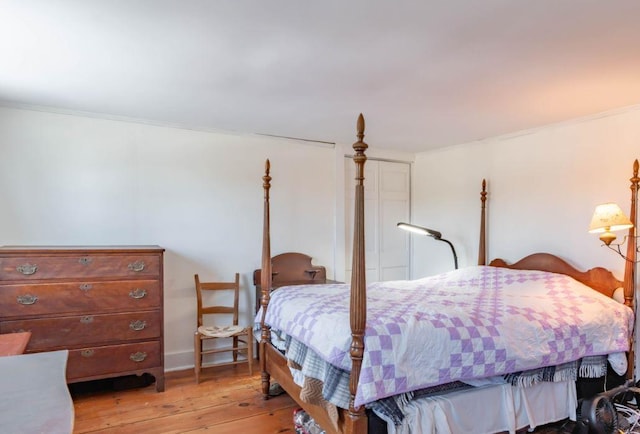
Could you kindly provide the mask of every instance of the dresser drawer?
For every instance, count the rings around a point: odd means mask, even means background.
[[[57,255],[53,256],[45,255],[28,255],[5,257],[0,257],[0,280],[16,280],[20,281],[63,278],[67,279],[99,277],[103,278],[116,277],[120,278],[151,277],[158,277],[160,273],[160,255],[138,254],[117,255],[95,254],[84,254]]]
[[[84,345],[97,345],[129,340],[140,340],[160,337],[161,333],[161,316],[159,311],[126,313],[105,315],[89,315],[34,319],[24,319],[0,322],[0,333],[12,333],[22,331],[30,331],[32,335],[26,351],[40,351],[55,348],[71,348]]]
[[[156,280],[136,280],[103,282],[87,280],[65,283],[33,283],[0,285],[0,311],[4,319],[9,318],[46,315],[62,315],[72,313],[86,313],[110,311],[139,310],[157,308],[162,305],[160,286],[160,282]]]
[[[145,369],[161,366],[160,349],[160,342],[147,342],[86,348],[70,351],[67,366],[67,380],[71,382],[75,379],[103,376],[109,374],[130,372]]]

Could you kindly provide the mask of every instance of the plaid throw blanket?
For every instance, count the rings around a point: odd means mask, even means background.
[[[607,370],[607,360],[606,356],[589,356],[576,361],[570,362],[555,366],[544,367],[523,372],[511,373],[504,376],[505,380],[513,386],[526,387],[542,382],[576,381],[578,377],[583,378],[598,378],[604,376]]]

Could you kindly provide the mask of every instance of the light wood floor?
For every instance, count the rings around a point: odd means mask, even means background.
[[[151,434],[208,432],[218,434],[253,434],[294,433],[292,417],[293,410],[298,408],[297,404],[285,394],[263,401],[260,389],[260,376],[258,363],[256,360],[253,376],[249,376],[245,365],[208,368],[203,371],[200,384],[196,386],[193,370],[167,373],[165,392],[157,393],[154,385],[118,390],[109,383],[97,387],[94,383],[71,388],[75,409],[75,433]],[[572,433],[573,423],[565,421],[536,429],[535,434]],[[517,434],[525,434],[528,430],[522,429]]]
[[[218,434],[250,434],[293,433],[292,411],[299,407],[286,394],[263,401],[260,389],[260,372],[256,361],[253,377],[248,377],[248,370],[245,365],[207,368],[203,372],[200,385],[196,385],[193,370],[167,373],[165,392],[157,393],[154,385],[118,391],[108,384],[88,391],[89,387],[72,388],[75,411],[75,433],[116,433],[120,434],[167,433],[183,433],[208,432]]]

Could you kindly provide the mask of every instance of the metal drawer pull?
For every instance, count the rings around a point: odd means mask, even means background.
[[[87,349],[81,351],[81,356],[87,358],[92,357],[94,354],[95,353],[93,349]]]
[[[26,305],[32,305],[36,303],[38,299],[38,297],[37,296],[26,294],[28,295],[23,295],[17,296],[17,301],[19,304]]]
[[[81,284],[79,285],[79,289],[83,291],[87,291],[92,289],[92,284],[84,283],[86,284]]]
[[[81,317],[80,322],[83,324],[90,324],[94,321],[94,317],[89,315],[87,316],[85,316]]]
[[[145,352],[137,352],[130,355],[130,360],[131,360],[135,362],[141,362],[145,360],[147,356],[147,353]]]
[[[146,328],[146,322],[142,320],[134,320],[136,321],[131,321],[130,326],[129,324],[130,329],[134,330],[135,331],[140,331]]]
[[[145,265],[144,261],[136,261],[132,263],[131,262],[128,266],[128,269],[135,272],[140,272],[144,270],[145,269]]]
[[[27,264],[20,265],[16,267],[17,271],[24,275],[31,275],[35,274],[38,268],[36,264],[31,264],[27,263]]]
[[[86,257],[81,257],[78,261],[79,263],[83,265],[87,265],[91,263],[92,262],[92,258]]]
[[[137,288],[130,291],[129,296],[132,298],[136,299],[140,299],[144,298],[147,294],[147,293],[145,289]]]

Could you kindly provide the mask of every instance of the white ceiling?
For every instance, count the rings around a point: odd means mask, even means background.
[[[640,1],[636,0],[321,0],[0,0],[0,103],[43,106],[165,123],[185,127],[277,135],[348,144],[354,142],[356,115],[362,111],[367,121],[367,142],[378,148],[418,151],[510,133],[640,103]]]

